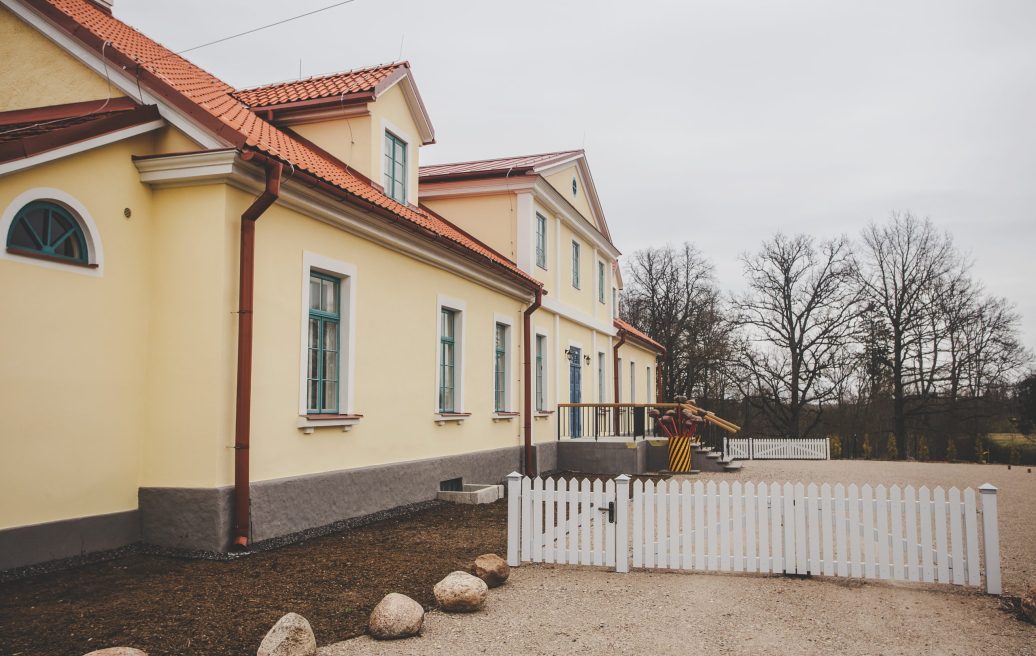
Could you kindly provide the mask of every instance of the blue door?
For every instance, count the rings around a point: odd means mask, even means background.
[[[570,371],[570,403],[581,403],[581,366],[582,362],[581,349],[574,347],[570,347],[569,351]],[[581,437],[581,408],[570,408],[570,437],[576,438]]]

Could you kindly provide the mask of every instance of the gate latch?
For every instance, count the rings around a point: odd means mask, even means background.
[[[604,513],[606,512],[608,515],[608,523],[615,523],[615,502],[608,502],[607,507],[599,507],[597,511]]]

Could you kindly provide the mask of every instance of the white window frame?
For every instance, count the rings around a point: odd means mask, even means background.
[[[599,380],[598,383],[598,403],[607,403],[607,360],[605,352],[599,351],[597,354],[597,371]]]
[[[544,270],[548,270],[548,245],[549,241],[547,233],[547,216],[537,211],[535,213],[535,220],[534,257],[536,266]],[[541,224],[543,228],[542,237],[542,263],[540,259],[541,250],[540,252],[540,228]]]
[[[598,300],[600,304],[606,304],[607,301],[606,296],[606,266],[604,260],[597,260],[598,269],[597,274]]]
[[[412,151],[414,144],[419,142],[407,131],[402,129],[384,117],[381,120],[381,132],[379,136],[379,150],[380,154],[378,167],[379,171],[378,182],[383,186],[385,174],[385,133],[390,133],[395,137],[406,145],[407,158],[405,199],[400,204],[408,205],[411,198],[418,198],[417,182],[411,174],[411,163],[418,154]],[[388,189],[384,193],[388,196]]]
[[[492,410],[494,414],[511,413],[518,406],[514,397],[514,386],[512,380],[513,375],[514,341],[514,318],[507,315],[501,314],[494,314],[493,329],[493,345],[494,349],[491,368],[493,385],[493,405]],[[498,324],[506,326],[504,391],[505,407],[501,410],[496,409],[495,388],[495,348],[496,328]]]
[[[435,333],[435,343],[436,363],[434,377],[433,412],[439,422],[446,421],[461,421],[466,413],[466,407],[464,401],[464,353],[466,345],[465,333],[466,311],[466,302],[460,299],[441,294],[437,298],[436,310],[434,316],[436,328]],[[455,336],[455,343],[454,350],[456,359],[454,364],[455,376],[454,394],[455,398],[454,411],[444,415],[439,408],[439,395],[442,358],[441,348],[442,328],[442,322],[441,318],[443,309],[451,310],[456,313]]]
[[[581,289],[581,255],[582,247],[579,241],[573,239],[571,251],[572,255],[572,287],[576,289]]]
[[[26,190],[11,201],[0,216],[0,260],[13,261],[40,267],[95,277],[103,277],[104,265],[104,254],[99,230],[96,223],[84,205],[72,195],[60,189],[44,187],[37,187]],[[90,266],[44,259],[7,252],[6,244],[13,221],[20,210],[33,201],[48,201],[64,207],[77,222],[84,235],[87,249],[87,261]]]
[[[339,331],[339,393],[338,412],[342,415],[355,415],[354,400],[355,379],[357,271],[356,265],[305,250],[302,259],[300,326],[299,411],[300,418],[308,417],[307,389],[308,367],[308,344],[310,277],[313,270],[339,279],[339,300],[340,310]],[[304,421],[300,426],[329,425],[325,419],[315,422]]]
[[[654,403],[655,400],[652,394],[652,387],[653,383],[652,374],[652,368],[649,364],[646,367],[646,396],[645,403]]]
[[[539,391],[536,389],[535,350],[533,356],[533,392],[534,396],[533,403],[535,413],[543,415],[548,414],[550,394],[550,383],[549,379],[551,344],[549,336],[545,332],[539,331],[535,331],[534,336],[534,349],[538,348],[541,337],[543,341],[542,357],[543,373],[541,377],[543,386],[542,393],[542,408],[538,407]]]

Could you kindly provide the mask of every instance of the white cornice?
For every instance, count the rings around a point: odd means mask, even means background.
[[[230,144],[214,136],[211,131],[197,123],[189,117],[138,83],[137,79],[120,67],[110,62],[103,61],[97,53],[86,47],[25,4],[17,0],[0,0],[0,3],[76,59],[102,77],[107,77],[121,92],[144,105],[156,105],[161,116],[204,148],[219,148]]]
[[[70,156],[136,136],[166,126],[165,120],[158,119],[150,122],[126,128],[33,155],[28,157],[0,164],[0,176],[22,170],[58,159]]]
[[[535,199],[549,210],[562,217],[565,224],[585,241],[595,245],[599,250],[609,255],[613,259],[618,258],[622,253],[612,244],[552,185],[540,176],[536,175],[506,179],[496,178],[487,179],[420,183],[419,192],[422,201],[438,199],[471,197],[509,192],[532,191],[535,195]]]
[[[543,308],[578,324],[609,336],[615,336],[617,331],[612,323],[597,319],[588,314],[558,300],[549,296],[545,296],[542,301]]]
[[[277,204],[452,273],[524,302],[531,302],[531,292],[488,267],[482,267],[459,254],[443,248],[400,226],[387,224],[385,220],[357,207],[332,199],[318,191],[291,179],[287,172]],[[222,183],[250,193],[260,194],[265,186],[259,168],[241,160],[233,149],[150,158],[134,160],[143,181],[157,188],[165,188]]]

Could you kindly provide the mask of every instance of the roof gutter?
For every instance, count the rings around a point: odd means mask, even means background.
[[[543,287],[536,289],[534,302],[523,313],[523,344],[524,356],[523,373],[524,393],[523,416],[524,450],[524,472],[526,476],[537,476],[537,470],[532,447],[532,414],[533,410],[532,395],[532,355],[531,320],[532,314],[542,305]]]
[[[255,261],[255,224],[262,215],[279,197],[284,166],[278,161],[263,157],[265,161],[265,189],[241,215],[240,238],[238,335],[237,340],[237,377],[235,431],[234,490],[234,534],[233,549],[247,550],[250,538],[250,474],[249,470],[251,389],[252,373],[254,275]],[[255,156],[245,152],[242,157],[247,160]]]
[[[628,332],[622,328],[618,328],[619,341],[613,347],[613,374],[614,394],[613,403],[619,403],[620,393],[619,349],[626,341]],[[620,417],[618,411],[614,415],[614,429],[616,435],[620,434]]]

